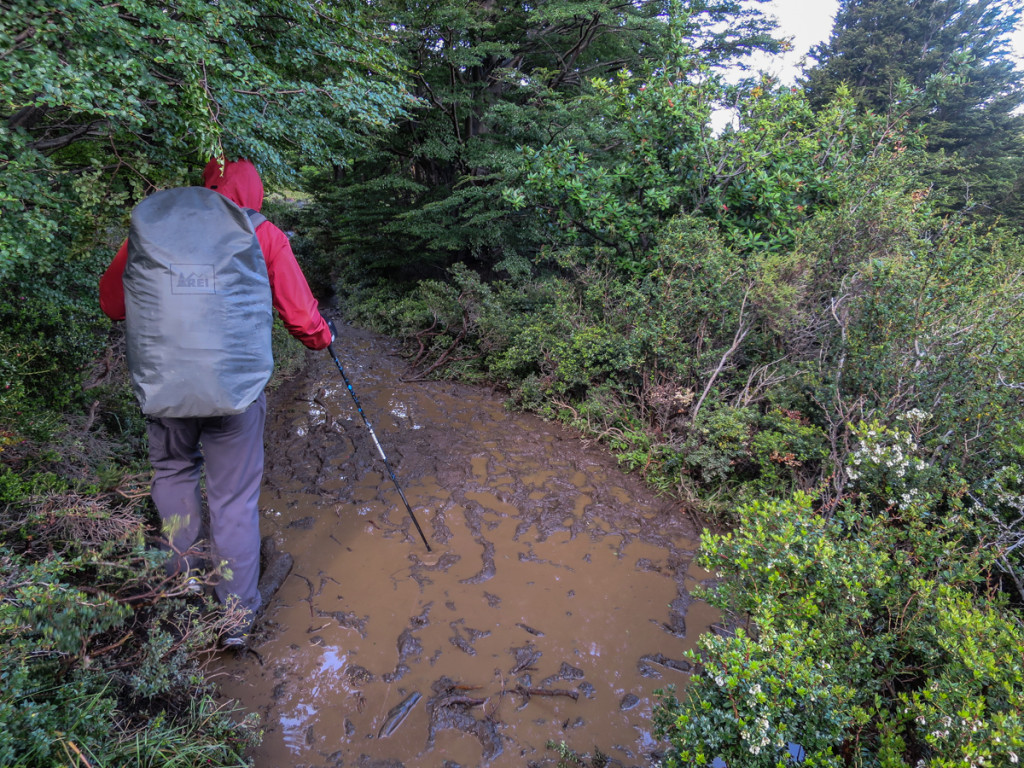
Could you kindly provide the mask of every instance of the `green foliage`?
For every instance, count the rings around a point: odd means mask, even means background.
[[[368,131],[382,129],[407,103],[393,77],[396,66],[384,40],[362,12],[337,6],[316,9],[288,0],[269,3],[228,2],[214,6],[185,0],[171,6],[140,1],[115,7],[90,0],[73,0],[44,6],[25,0],[4,1],[0,34],[8,75],[0,91],[5,185],[0,234],[0,277],[14,264],[54,264],[89,240],[109,222],[109,207],[122,205],[150,184],[181,183],[185,170],[223,152],[250,157],[272,178],[287,177],[294,157],[322,161],[366,142]],[[90,222],[88,213],[102,211],[99,221]]]
[[[487,273],[512,256],[530,255],[549,240],[546,220],[524,206],[518,189],[509,189],[509,179],[523,174],[523,152],[562,142],[586,153],[610,139],[618,142],[603,96],[591,99],[596,84],[632,70],[645,71],[663,64],[674,48],[685,47],[708,67],[721,67],[753,49],[777,50],[779,44],[767,35],[771,25],[756,8],[741,9],[735,2],[640,2],[623,4],[599,0],[560,0],[537,5],[501,6],[445,2],[421,5],[398,1],[381,5],[392,16],[400,53],[414,71],[412,89],[424,105],[389,135],[385,144],[357,158],[351,169],[321,179],[319,199],[326,211],[313,213],[308,229],[317,231],[319,251],[335,262],[336,275],[348,283],[364,283],[369,279],[439,279],[453,263],[466,263]],[[619,206],[631,212],[638,203],[607,194],[608,219],[617,218]],[[647,190],[663,204],[671,197],[648,178]],[[551,158],[552,171],[573,181],[570,167],[557,168],[558,158]],[[682,132],[692,131],[693,119],[685,115]],[[632,166],[643,176],[643,165]],[[682,103],[675,114],[684,117]]]
[[[241,753],[252,736],[250,723],[238,724],[214,703],[212,690],[204,679],[202,663],[223,629],[238,620],[217,606],[190,598],[183,580],[165,574],[166,554],[145,544],[144,476],[128,474],[117,462],[100,467],[100,457],[76,455],[74,446],[60,445],[69,458],[20,455],[17,470],[5,465],[0,473],[0,720],[0,764],[15,766],[81,764],[210,766],[245,764]],[[71,458],[96,464],[96,471],[74,467]],[[61,467],[61,474],[38,469],[51,463]]]
[[[420,374],[495,378],[512,389],[512,400],[605,438],[628,466],[641,469],[653,483],[725,512],[723,492],[746,499],[829,483],[829,497],[842,495],[844,477],[833,472],[850,450],[850,424],[876,417],[887,419],[919,407],[935,416],[923,439],[945,467],[956,465],[972,485],[1019,455],[1024,368],[1016,298],[1020,291],[1019,241],[1005,231],[937,215],[921,179],[923,153],[919,137],[906,133],[903,115],[859,115],[847,95],[814,114],[801,94],[763,81],[740,92],[739,126],[716,138],[705,127],[706,109],[720,90],[698,70],[622,76],[598,82],[578,101],[591,121],[570,140],[522,152],[530,164],[503,189],[507,204],[548,225],[531,269],[510,258],[498,263],[517,267],[487,281],[460,268],[448,282],[425,281],[382,328],[409,338]],[[390,313],[394,283],[373,307],[351,294],[364,319]]]
[[[971,513],[991,525],[993,530],[990,547],[1000,567],[1004,590],[1013,595],[1020,604],[1024,604],[1024,524],[1024,471],[1019,463],[1010,463],[999,468],[981,483],[977,484],[969,495],[971,500]]]
[[[830,38],[816,47],[813,55],[819,64],[808,71],[808,89],[816,105],[825,104],[843,82],[851,87],[858,102],[875,110],[886,110],[898,81],[907,79],[915,88],[925,88],[931,80],[957,74],[965,89],[960,93],[939,94],[939,113],[930,119],[950,123],[953,111],[986,101],[982,94],[998,95],[1000,111],[1013,111],[1013,98],[1021,98],[1019,83],[1013,83],[1009,39],[1023,12],[1017,5],[985,1],[971,4],[962,0],[928,0],[911,7],[891,0],[872,0],[858,3],[842,2]],[[967,126],[961,121],[960,130]]]
[[[668,768],[709,765],[718,757],[730,765],[772,768],[789,764],[789,744],[799,744],[806,758],[799,764],[809,766],[838,766],[844,764],[834,752],[848,723],[848,708],[855,692],[835,676],[819,654],[820,633],[800,625],[778,631],[763,632],[755,639],[741,629],[731,636],[704,635],[700,642],[700,653],[691,657],[704,660],[704,675],[690,683],[685,702],[680,702],[671,690],[664,692],[653,716],[657,736],[668,738],[673,747],[662,763]]]
[[[610,758],[595,747],[593,755],[578,753],[572,749],[563,741],[559,742],[549,741],[546,745],[547,749],[556,751],[558,755],[557,768],[572,768],[588,766],[592,768],[605,768],[612,762]]]
[[[1024,97],[1019,66],[1011,59],[1010,40],[1024,13],[1022,5],[991,0],[928,0],[911,4],[898,0],[840,3],[831,38],[811,52],[818,63],[807,72],[807,88],[816,107],[825,104],[845,82],[858,104],[869,110],[884,111],[911,89],[923,97],[908,105],[914,123],[927,135],[930,152],[958,155],[960,162],[956,169],[939,167],[932,176],[940,181],[939,190],[948,206],[955,209],[976,205],[989,219],[999,218],[1013,225],[1020,217],[1019,189],[1022,176],[1021,153],[1024,122],[1019,109]]]
[[[789,742],[805,747],[807,765],[911,765],[924,758],[928,764],[966,766],[981,757],[1006,762],[1024,743],[1024,724],[1019,715],[1024,696],[1024,667],[1016,651],[1024,638],[1021,619],[985,591],[993,556],[987,546],[989,527],[962,505],[963,482],[953,473],[929,473],[910,434],[871,424],[862,431],[863,449],[853,460],[857,494],[828,517],[816,511],[811,496],[797,494],[788,500],[752,503],[739,510],[740,525],[734,533],[702,536],[701,564],[721,577],[720,586],[707,595],[718,607],[751,620],[757,631],[705,636],[693,658],[703,666],[682,703],[670,695],[659,704],[655,722],[674,747],[667,765],[697,765],[716,756],[730,764],[776,766]],[[909,477],[914,489],[893,500],[879,500],[879,491],[890,492],[891,477]]]
[[[725,405],[704,410],[693,424],[689,439],[683,444],[682,449],[686,464],[697,473],[700,481],[709,484],[720,482],[733,473],[735,465],[746,460],[750,454],[750,442],[757,413],[752,408],[732,408]]]
[[[68,483],[53,473],[45,473],[19,474],[6,465],[0,468],[0,506],[22,502],[29,498],[49,493],[67,491]]]
[[[69,738],[87,744],[104,739],[116,703],[105,685],[96,680],[62,680],[60,658],[80,653],[89,638],[122,623],[130,612],[106,595],[94,600],[62,581],[74,565],[57,560],[27,563],[15,559],[8,550],[0,550],[0,577],[3,581],[3,598],[0,604],[0,636],[4,640],[0,655],[0,673],[4,682],[4,694],[0,699],[0,717],[6,725],[0,740],[0,761],[5,765],[39,765],[56,762],[63,755],[60,744],[53,741],[54,733],[69,733]]]
[[[41,441],[54,435],[64,414],[83,407],[82,380],[108,340],[96,303],[96,280],[116,247],[130,205],[155,187],[195,182],[194,171],[213,154],[251,157],[271,181],[294,176],[293,162],[334,160],[362,145],[412,102],[396,79],[399,66],[366,12],[338,7],[315,9],[297,2],[153,3],[142,0],[118,6],[83,0],[43,4],[27,0],[0,1],[0,40],[6,76],[0,86],[0,261],[0,431]],[[137,429],[122,418],[126,432]]]
[[[180,598],[183,592],[162,588],[152,609],[128,607],[131,594],[161,583],[162,559],[114,538],[93,549],[65,542],[66,553],[34,559],[0,546],[0,677],[4,684],[0,700],[0,719],[6,724],[0,736],[0,762],[6,766],[45,766],[77,762],[82,758],[107,764],[205,766],[214,765],[245,765],[240,753],[250,736],[215,706],[198,665],[197,654],[214,642],[218,626]],[[125,520],[95,518],[91,524],[79,517],[78,530],[94,542],[97,532],[122,530]],[[62,529],[53,515],[76,516],[73,510],[48,513],[50,520],[23,521],[21,527],[45,538]],[[172,715],[164,703],[174,696],[193,699],[189,711]],[[3,523],[9,537],[14,507],[7,505]]]
[[[99,354],[106,341],[106,327],[101,321],[95,293],[99,265],[96,260],[84,258],[76,261],[69,260],[60,268],[43,269],[41,265],[15,267],[8,272],[9,280],[0,281],[0,426],[38,439],[52,433],[55,426],[52,415],[80,406],[84,398],[82,387],[84,372]]]
[[[798,411],[773,408],[762,417],[760,428],[751,440],[751,454],[760,471],[760,488],[776,494],[786,488],[786,483],[792,483],[797,487],[810,485],[804,478],[818,478],[829,457],[829,446],[827,436],[822,429]]]
[[[104,594],[92,600],[87,595],[65,583],[69,572],[82,565],[76,562],[44,561],[40,563],[29,563],[17,573],[21,580],[8,594],[0,610],[0,621],[8,646],[7,652],[37,650],[44,654],[73,654],[82,650],[83,641],[123,622],[129,613],[127,608]],[[2,552],[0,556],[6,566],[4,576],[9,579],[13,572],[13,563],[9,552]]]
[[[368,13],[356,9],[316,8],[297,2],[153,3],[144,0],[116,5],[80,0],[43,4],[27,0],[0,1],[0,40],[6,76],[0,86],[0,262],[0,431],[41,441],[54,435],[64,414],[83,408],[83,377],[106,344],[106,326],[96,306],[96,279],[114,252],[130,205],[155,187],[195,182],[194,171],[216,152],[251,157],[271,181],[294,176],[293,162],[334,160],[362,145],[412,102],[397,79],[398,64]]]
[[[274,362],[274,372],[267,385],[269,389],[274,389],[284,381],[293,376],[300,370],[306,360],[305,347],[288,332],[280,318],[276,316],[272,330],[272,351]]]
[[[881,233],[885,249],[854,267],[846,279],[845,305],[832,316],[838,333],[831,340],[820,380],[839,395],[842,405],[829,415],[833,422],[855,420],[860,413],[877,414],[887,421],[916,408],[932,415],[923,439],[945,464],[956,463],[973,483],[1013,458],[1021,441],[1018,413],[1023,401],[1013,383],[1024,379],[1024,358],[1021,354],[1021,326],[1014,297],[1021,290],[1020,249],[1016,238],[955,222],[938,222],[902,205],[888,215],[903,213],[899,230],[892,233],[871,232],[867,221],[858,226],[866,236],[860,242],[872,244],[868,237]],[[860,249],[853,243],[830,239],[838,232],[828,221],[817,243],[831,241],[835,250]],[[831,397],[822,393],[819,402]]]
[[[623,71],[613,81],[592,80],[593,93],[580,101],[597,125],[607,127],[601,136],[597,131],[579,136],[577,143],[567,139],[540,147],[523,147],[525,169],[520,184],[505,191],[505,198],[517,208],[535,207],[567,234],[575,233],[614,251],[618,268],[633,271],[642,269],[644,252],[651,245],[658,224],[680,209],[699,188],[698,169],[702,164],[701,151],[710,139],[709,114],[716,90],[708,79],[692,85],[684,71],[645,79]],[[616,148],[611,152],[596,149],[602,144]]]
[[[627,273],[645,274],[669,220],[680,213],[715,223],[726,245],[743,257],[730,262],[732,271],[745,266],[782,276],[800,266],[790,258],[797,230],[815,214],[841,205],[847,178],[864,175],[864,161],[875,163],[915,142],[903,134],[899,115],[857,116],[852,101],[843,93],[827,108],[814,115],[801,91],[775,88],[769,79],[732,91],[723,89],[705,70],[680,63],[668,72],[658,69],[645,74],[624,73],[612,82],[594,81],[594,94],[584,103],[603,132],[523,150],[525,169],[505,193],[506,200],[518,209],[534,209],[562,234],[557,242],[596,244],[614,256],[610,266]],[[714,137],[708,123],[711,105],[729,96],[738,103],[739,128]],[[788,303],[783,295],[775,304]]]

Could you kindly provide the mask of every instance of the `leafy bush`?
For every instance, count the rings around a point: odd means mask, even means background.
[[[879,209],[880,194],[856,216],[845,210],[822,217],[815,230],[805,232],[804,247],[813,247],[850,264],[822,319],[831,329],[819,335],[820,366],[814,387],[825,418],[833,427],[875,417],[887,421],[916,408],[931,415],[922,438],[945,464],[954,464],[974,483],[1020,454],[1022,396],[1019,384],[1024,378],[1023,327],[1016,316],[1016,298],[1022,288],[1021,249],[1017,236],[930,216],[913,193],[892,198]]]
[[[695,765],[719,756],[729,764],[776,766],[789,742],[801,745],[807,751],[806,765],[915,765],[922,759],[933,765],[968,766],[986,758],[1009,763],[1024,745],[1024,666],[1017,651],[1024,640],[1024,623],[988,585],[994,559],[991,525],[964,505],[964,481],[949,470],[938,471],[910,432],[877,424],[861,426],[859,445],[849,461],[855,495],[823,515],[813,496],[798,493],[786,500],[754,502],[740,509],[738,530],[724,535],[704,533],[700,563],[722,579],[705,597],[753,629],[703,637],[693,659],[702,665],[682,703],[669,694],[659,705],[655,721],[673,746],[667,765]]]
[[[4,467],[4,498],[0,513],[0,678],[5,682],[0,698],[0,764],[15,766],[46,766],[69,763],[202,766],[246,764],[240,754],[252,735],[249,722],[239,726],[213,703],[212,692],[202,675],[202,661],[222,629],[238,619],[213,606],[187,603],[185,585],[164,575],[163,554],[144,545],[145,524],[137,504],[123,500],[142,496],[124,477],[115,483],[123,492],[100,492],[95,485],[85,494],[55,476],[16,480],[17,476]]]
[[[103,348],[106,338],[105,325],[100,322],[96,293],[97,263],[92,259],[83,259],[77,263],[67,263],[61,269],[41,270],[38,266],[12,269],[11,279],[0,282],[0,426],[37,439],[49,436],[55,428],[54,415],[81,405],[83,375]]]

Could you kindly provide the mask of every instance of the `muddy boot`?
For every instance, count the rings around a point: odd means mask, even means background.
[[[255,615],[247,610],[244,620],[236,627],[229,631],[220,638],[221,647],[227,650],[244,651],[249,645],[250,634],[255,620]]]
[[[276,542],[272,536],[268,535],[261,538],[260,551],[260,563],[261,573],[266,570],[268,562],[275,556],[277,551]]]
[[[292,569],[294,559],[287,552],[277,551],[273,537],[267,536],[261,540],[261,574],[258,584],[258,588],[262,601],[262,606],[264,610],[273,596],[277,592]]]

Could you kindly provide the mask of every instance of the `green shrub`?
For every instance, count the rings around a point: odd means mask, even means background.
[[[1014,462],[999,468],[986,480],[976,485],[970,493],[970,511],[972,515],[992,526],[993,532],[990,547],[998,563],[1004,591],[1013,596],[1017,605],[1024,605],[1024,468]]]
[[[293,376],[301,369],[306,360],[305,347],[297,340],[288,333],[279,317],[275,315],[275,319],[272,329],[272,351],[274,363],[274,371],[268,387],[272,389],[277,387],[284,381]]]
[[[82,384],[85,372],[99,355],[106,340],[106,324],[101,321],[96,291],[96,281],[100,267],[94,258],[86,258],[77,262],[63,264],[60,269],[43,270],[36,265],[19,265],[9,268],[0,285],[0,427],[37,440],[45,440],[53,435],[64,412],[81,406],[84,399]]]
[[[0,508],[0,719],[0,765],[41,767],[67,764],[142,765],[245,765],[240,753],[252,735],[250,724],[241,727],[213,704],[212,693],[202,674],[201,657],[213,647],[221,628],[234,619],[211,604],[203,606],[186,603],[184,585],[167,579],[162,568],[166,554],[145,547],[142,533],[146,525],[116,493],[83,495],[64,482],[60,491],[46,488],[41,475],[16,485],[5,467],[7,501]],[[191,700],[192,708],[179,706]]]
[[[739,465],[752,461],[751,444],[758,413],[752,408],[736,408],[724,405],[714,405],[701,412],[681,449],[690,472],[695,473],[701,482],[707,484],[720,483],[733,475]]]
[[[820,631],[802,625],[778,630],[772,629],[752,637],[741,629],[731,636],[707,634],[700,639],[700,654],[692,657],[704,660],[701,676],[690,683],[682,703],[671,690],[662,692],[654,713],[655,735],[668,739],[673,748],[662,764],[668,768],[679,766],[709,766],[718,757],[728,764],[753,768],[787,766],[788,744],[799,744],[806,752],[805,766],[839,766],[844,764],[835,752],[850,721],[849,708],[855,692],[838,678],[819,655]]]
[[[798,489],[801,484],[806,491],[821,474],[829,455],[829,446],[827,436],[819,426],[812,423],[808,417],[797,411],[772,408],[760,419],[758,431],[750,441],[751,455],[758,468],[757,490],[762,493],[778,495]]]
[[[994,530],[989,520],[964,503],[966,483],[948,468],[940,470],[911,432],[921,426],[923,414],[912,413],[901,429],[875,423],[857,427],[858,442],[849,462],[851,496],[830,510],[817,508],[814,496],[798,493],[786,500],[753,502],[737,510],[738,528],[730,534],[703,534],[700,563],[721,578],[720,586],[704,596],[752,629],[729,636],[704,635],[692,658],[701,665],[682,702],[668,694],[657,707],[656,722],[673,747],[666,765],[700,765],[703,758],[722,757],[729,765],[772,766],[783,762],[785,744],[796,743],[807,749],[806,765],[917,765],[970,766],[984,759],[1007,765],[1024,745],[1024,663],[1018,651],[1024,641],[1024,623],[988,585],[998,552],[990,546]]]

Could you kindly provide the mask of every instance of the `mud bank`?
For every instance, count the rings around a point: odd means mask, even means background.
[[[334,347],[434,550],[424,548],[329,355],[312,354],[306,371],[272,397],[267,429],[267,467],[261,504],[263,531],[296,558],[294,570],[269,605],[254,638],[255,654],[217,659],[221,690],[263,716],[266,738],[253,755],[257,768],[293,766],[495,766],[555,765],[556,755],[545,744],[563,742],[579,752],[601,751],[621,766],[646,765],[660,748],[650,733],[655,689],[686,684],[689,668],[682,655],[719,615],[689,594],[708,575],[692,564],[696,535],[678,509],[619,471],[613,459],[562,427],[503,409],[501,398],[483,389],[445,383],[402,383],[403,364],[385,339],[345,327]]]

